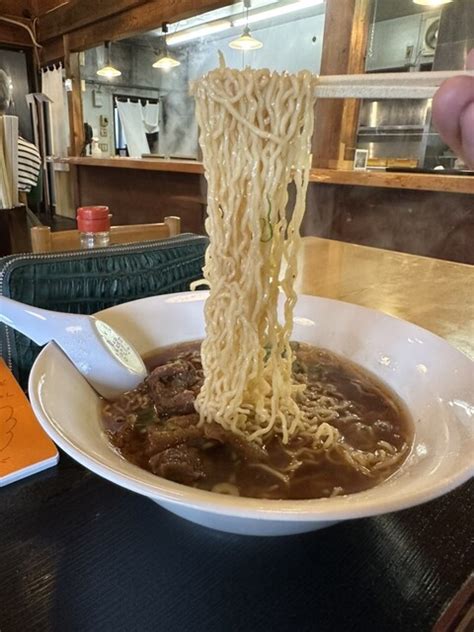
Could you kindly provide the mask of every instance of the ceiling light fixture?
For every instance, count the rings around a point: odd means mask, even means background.
[[[243,51],[254,50],[259,49],[263,47],[263,43],[252,36],[248,24],[249,24],[249,20],[250,0],[244,0],[244,6],[246,11],[245,22],[245,26],[242,35],[235,39],[230,42],[229,45],[232,49],[242,50]]]
[[[451,3],[454,0],[413,0],[413,3],[419,5],[423,6],[436,7]]]
[[[263,47],[263,43],[252,36],[249,27],[245,25],[242,35],[235,39],[230,42],[229,46],[234,49],[246,51],[249,50],[255,50]]]
[[[111,56],[110,51],[111,43],[107,41],[104,45],[105,49],[105,63],[102,67],[97,70],[96,74],[103,77],[110,78],[114,78],[119,76],[122,74],[121,71],[114,67],[111,63]]]
[[[163,36],[162,39],[162,50],[155,62],[152,64],[154,68],[156,68],[167,71],[174,67],[180,66],[181,62],[168,53],[167,42],[168,24],[163,22],[162,29]]]

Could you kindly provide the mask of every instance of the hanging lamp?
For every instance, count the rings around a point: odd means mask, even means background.
[[[167,23],[162,23],[162,29],[163,37],[162,50],[155,62],[153,63],[153,67],[166,71],[181,64],[181,62],[172,56],[168,51],[166,36],[168,32],[168,27]]]
[[[250,5],[250,0],[244,0],[244,5],[246,12],[246,25],[243,31],[242,35],[235,39],[230,42],[229,45],[233,49],[245,51],[251,50],[255,50],[263,47],[263,43],[257,39],[253,37],[250,31],[248,24],[248,20]]]
[[[112,78],[120,76],[122,74],[121,71],[114,67],[111,62],[110,46],[110,42],[108,41],[104,43],[105,49],[105,63],[102,67],[98,69],[96,74],[108,78]]]

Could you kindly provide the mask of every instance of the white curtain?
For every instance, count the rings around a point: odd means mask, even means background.
[[[147,102],[142,108],[142,119],[144,127],[146,133],[150,134],[155,133],[159,131],[159,103],[153,103]]]
[[[142,106],[140,102],[122,101],[117,101],[117,106],[121,123],[123,128],[129,154],[132,157],[141,157],[141,154],[149,154],[149,146],[146,138],[144,124],[142,118]]]
[[[69,120],[67,102],[67,96],[63,81],[63,70],[61,65],[52,69],[45,69],[42,73],[42,93],[46,95],[51,101],[50,106],[52,138],[52,151],[54,156],[63,157],[67,157],[69,142]]]

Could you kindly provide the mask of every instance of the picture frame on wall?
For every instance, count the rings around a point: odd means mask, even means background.
[[[364,149],[356,149],[354,157],[353,168],[355,170],[363,170],[363,171],[367,170],[368,156],[368,150]]]

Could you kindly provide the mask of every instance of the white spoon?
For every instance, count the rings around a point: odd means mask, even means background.
[[[108,399],[115,399],[123,393],[136,387],[147,377],[147,370],[140,356],[130,343],[106,323],[92,316],[60,313],[34,307],[0,296],[0,321],[27,336],[40,346],[52,341],[58,345],[84,377],[99,394]]]

